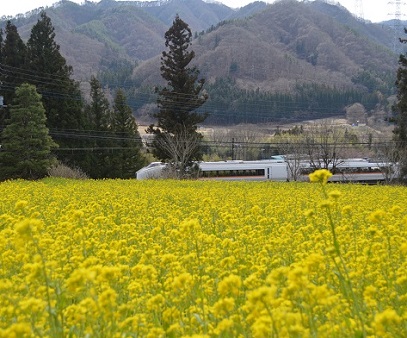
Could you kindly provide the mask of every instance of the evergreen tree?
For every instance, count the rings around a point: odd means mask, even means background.
[[[10,117],[5,128],[2,133],[2,147],[0,153],[0,176],[1,180],[14,178],[35,179],[41,178],[47,175],[47,171],[53,163],[53,158],[51,155],[51,149],[57,146],[49,135],[46,125],[46,120],[45,111],[41,101],[41,97],[36,91],[35,85],[23,84],[16,89],[16,95],[10,110]]]
[[[83,152],[71,149],[80,149],[86,147],[86,140],[80,136],[86,125],[85,113],[83,115],[83,105],[80,91],[78,83],[71,79],[72,72],[72,67],[68,66],[65,59],[61,54],[59,45],[55,42],[55,34],[51,19],[47,16],[45,12],[41,12],[40,17],[36,24],[32,28],[31,32],[27,45],[27,66],[32,76],[30,76],[30,82],[37,86],[37,90],[42,96],[42,101],[46,112],[47,120],[47,124],[55,140],[60,146],[58,153],[58,157],[62,162],[72,166],[83,168],[87,166],[89,160]]]
[[[87,119],[88,138],[86,141],[86,149],[93,149],[93,152],[87,154],[88,159],[87,166],[83,166],[82,168],[91,178],[102,178],[107,176],[110,170],[109,165],[109,151],[107,148],[111,147],[112,142],[110,136],[111,114],[109,103],[104,93],[100,83],[96,77],[92,76],[90,83],[91,87],[90,96],[92,101],[85,108]]]
[[[4,103],[9,106],[13,101],[16,87],[20,85],[24,82],[24,71],[26,56],[26,47],[18,32],[17,27],[9,21],[7,21],[5,32],[5,38],[1,45],[0,77],[1,87],[1,95],[4,96]]]
[[[50,19],[45,12],[41,12],[40,18],[32,28],[30,37],[27,43],[27,65],[29,70],[37,76],[32,80],[37,87],[37,89],[42,95],[48,121],[48,124],[51,129],[80,129],[83,125],[84,121],[82,111],[82,101],[79,86],[75,81],[70,78],[73,72],[72,67],[67,65],[65,58],[61,55],[59,46],[56,42],[54,28]]]
[[[145,160],[141,153],[142,144],[140,135],[138,131],[138,127],[130,107],[126,104],[126,97],[123,90],[119,89],[116,94],[114,101],[112,122],[111,129],[115,136],[114,140],[114,152],[111,157],[111,170],[110,177],[123,178],[135,178],[135,172],[145,164]]]
[[[3,48],[4,44],[3,35],[3,30],[4,29],[0,28],[0,67],[1,67],[0,69],[2,69],[3,63]],[[0,71],[0,79],[1,77],[2,71]]]
[[[399,150],[399,154],[400,158],[399,162],[400,168],[400,179],[404,180],[407,176],[407,107],[407,55],[401,54],[399,58],[399,68],[397,74],[396,84],[398,91],[397,95],[398,101],[394,108],[396,115],[396,127],[394,131]],[[402,39],[400,42],[407,43],[407,39]]]
[[[111,112],[109,102],[106,97],[100,82],[96,77],[92,76],[90,83],[90,91],[91,103],[87,105],[85,109],[87,116],[87,120],[92,130],[99,131],[106,131],[111,123]]]
[[[2,88],[2,83],[3,63],[3,37],[3,31],[1,27],[0,30],[0,134],[4,127],[4,120],[5,118],[3,116],[4,94]],[[0,141],[1,143],[1,138]]]
[[[195,141],[203,137],[197,131],[197,125],[206,119],[207,114],[201,114],[195,111],[204,104],[208,97],[203,91],[204,79],[198,79],[200,73],[196,67],[189,67],[195,55],[194,51],[190,50],[192,34],[188,25],[177,15],[171,27],[165,34],[165,45],[169,50],[162,53],[161,64],[161,75],[167,83],[167,87],[160,89],[157,101],[159,112],[153,115],[157,120],[157,127],[151,125],[146,131],[154,135],[153,148],[153,154],[161,160],[171,162],[176,165],[181,172],[194,161],[202,158],[200,143]],[[176,149],[185,154],[182,150],[182,142],[185,148],[190,146],[189,140],[193,140],[194,148],[188,151],[189,155],[182,159],[170,149]],[[177,147],[168,146],[168,143],[177,143]]]

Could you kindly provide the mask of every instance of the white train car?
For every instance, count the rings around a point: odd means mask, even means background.
[[[203,162],[198,163],[200,171],[199,178],[204,179],[229,180],[262,180],[285,181],[290,181],[288,163],[280,156],[276,156],[271,159],[254,161],[232,160],[225,161]],[[374,183],[384,181],[385,178],[381,171],[381,168],[389,164],[371,162],[365,159],[344,159],[337,164],[336,169],[336,173],[331,177],[329,181],[334,182],[359,182]],[[158,178],[162,177],[166,164],[159,162],[154,162],[136,172],[136,177],[140,180],[145,179]],[[300,163],[302,174],[298,179],[304,181],[308,181],[308,174],[314,170],[308,160]]]
[[[161,178],[163,170],[166,166],[166,164],[161,162],[152,162],[147,166],[142,168],[136,172],[136,179],[140,180],[149,179],[154,179]]]
[[[288,176],[286,163],[281,159],[269,159],[271,160],[248,161],[235,160],[227,161],[205,162],[199,162],[200,177],[204,179],[223,179],[227,180],[238,179],[267,180],[286,181]],[[157,162],[153,162],[136,172],[136,177],[138,180],[151,179],[155,179],[163,177],[163,171],[166,167],[166,163]]]
[[[202,178],[211,179],[230,180],[245,179],[257,180],[265,179],[263,180],[286,181],[288,178],[287,164],[283,160],[271,159],[269,160],[247,161],[238,160],[209,162],[200,162],[199,166]]]

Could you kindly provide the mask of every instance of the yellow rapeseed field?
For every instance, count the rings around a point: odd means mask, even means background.
[[[330,172],[319,171],[310,176],[312,183],[108,180],[104,181],[48,179],[37,182],[13,181],[0,183],[0,337],[299,337],[407,337],[407,189],[403,187],[324,184]]]

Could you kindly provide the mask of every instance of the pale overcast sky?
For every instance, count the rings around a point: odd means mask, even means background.
[[[374,22],[389,20],[395,17],[397,12],[402,14],[407,12],[407,5],[404,1],[388,0],[327,0],[331,3],[339,3],[353,13],[358,11],[357,15],[363,13],[364,19]],[[15,15],[21,13],[25,13],[35,8],[49,6],[56,2],[56,0],[2,0],[0,6],[0,17],[4,15]],[[247,5],[255,0],[217,0],[232,8],[238,8]],[[83,0],[73,0],[74,2],[83,3]],[[271,3],[276,0],[265,0],[265,2]],[[396,3],[400,3],[399,8],[396,8]],[[404,20],[406,19],[403,14],[400,18]]]

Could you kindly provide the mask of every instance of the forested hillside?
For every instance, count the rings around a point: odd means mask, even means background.
[[[155,111],[155,88],[163,85],[160,73],[160,54],[165,49],[163,36],[177,13],[189,25],[195,35],[192,46],[196,54],[195,64],[207,82],[206,89],[210,98],[202,109],[210,113],[209,123],[261,122],[279,120],[289,121],[338,115],[343,115],[345,107],[356,102],[362,103],[369,115],[378,110],[390,111],[390,102],[386,99],[394,94],[394,85],[398,56],[392,51],[393,31],[388,25],[366,22],[356,18],[343,7],[330,4],[324,1],[300,2],[293,0],[284,0],[268,5],[263,2],[255,2],[237,11],[218,3],[207,3],[201,0],[172,0],[153,2],[103,0],[97,3],[86,1],[82,6],[65,0],[46,10],[55,27],[56,41],[61,45],[61,52],[73,69],[73,77],[81,82],[82,90],[88,91],[91,75],[97,76],[103,86],[112,90],[123,87],[135,115],[139,118],[146,119]],[[39,14],[39,10],[11,19],[25,41]],[[7,18],[3,17],[0,26],[4,27]]]
[[[196,52],[196,64],[201,71],[201,75],[208,80],[207,88],[210,98],[204,107],[211,115],[209,121],[213,123],[266,122],[277,120],[298,120],[339,115],[344,115],[345,107],[356,102],[362,103],[369,113],[377,109],[389,109],[389,104],[385,98],[393,94],[393,88],[397,63],[397,57],[390,49],[356,30],[357,27],[361,27],[378,37],[387,35],[391,41],[391,32],[388,27],[360,22],[343,9],[329,4],[303,3],[292,1],[281,1],[248,18],[222,22],[216,27],[196,36],[193,46]],[[133,79],[136,90],[135,104],[138,108],[141,102],[147,104],[148,92],[152,85],[160,83],[159,68],[159,56],[140,64],[134,71]],[[341,14],[340,18],[354,24],[353,28],[335,20],[327,13],[332,6]],[[148,115],[150,104],[143,113]]]

